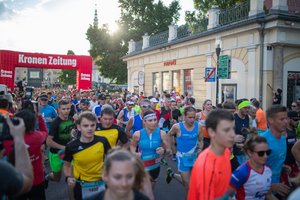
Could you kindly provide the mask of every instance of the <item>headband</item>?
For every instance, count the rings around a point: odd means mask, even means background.
[[[238,105],[238,110],[239,110],[245,107],[250,107],[251,105],[251,103],[247,100],[243,101]]]
[[[155,113],[151,113],[151,114],[146,115],[142,118],[145,120],[157,119],[156,116],[156,114]]]

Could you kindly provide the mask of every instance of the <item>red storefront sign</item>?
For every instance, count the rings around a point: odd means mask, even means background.
[[[90,89],[92,81],[92,56],[62,55],[48,54],[36,53],[20,52],[4,50],[0,50],[0,84],[4,84],[8,86],[8,88],[12,90],[14,85],[15,68],[18,67],[39,68],[54,69],[77,70],[77,89]]]
[[[176,65],[176,60],[169,60],[171,61],[166,61],[164,62],[164,66]]]

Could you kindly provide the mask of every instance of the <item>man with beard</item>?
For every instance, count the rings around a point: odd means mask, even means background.
[[[287,112],[287,108],[283,106],[279,105],[274,105],[267,109],[266,113],[267,117],[267,121],[269,125],[269,129],[261,134],[261,135],[267,139],[268,145],[272,151],[270,155],[268,156],[267,160],[267,164],[272,170],[272,183],[271,188],[272,192],[283,197],[288,195],[290,188],[285,184],[280,182],[280,177],[286,156],[287,149],[285,133],[286,131],[288,119]]]

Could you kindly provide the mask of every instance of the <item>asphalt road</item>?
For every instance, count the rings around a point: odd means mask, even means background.
[[[183,186],[176,181],[177,180],[172,180],[170,184],[165,183],[166,168],[165,166],[161,166],[161,168],[159,178],[155,186],[154,192],[155,198],[157,200],[184,200],[185,198],[185,192]],[[68,199],[67,188],[66,184],[64,182],[64,178],[63,176],[61,180],[59,183],[53,182],[49,182],[48,188],[46,191],[46,196],[47,200],[66,200]],[[169,165],[173,170],[177,170],[177,164],[176,162],[169,159],[167,159]]]

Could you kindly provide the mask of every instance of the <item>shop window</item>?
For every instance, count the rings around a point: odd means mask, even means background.
[[[222,102],[228,101],[235,102],[237,98],[237,85],[235,84],[222,84]]]
[[[185,69],[184,72],[184,91],[187,92],[189,93],[187,94],[193,95],[193,69]]]
[[[160,83],[160,77],[158,72],[154,73],[153,74],[153,93],[154,95],[158,93],[159,93],[160,85],[161,81]]]
[[[30,71],[29,76],[30,79],[40,79],[40,71]]]
[[[176,70],[178,71],[172,71],[172,82],[173,80],[172,85],[172,86],[174,90],[177,94],[180,94],[180,70]]]
[[[170,92],[169,89],[170,78],[169,77],[169,72],[162,72],[162,88],[165,93],[165,90],[168,94]]]
[[[293,101],[296,101],[299,97],[300,99],[300,72],[294,71],[288,71],[287,89],[287,104],[288,106],[292,104]],[[277,88],[274,88],[274,90],[277,90]]]

